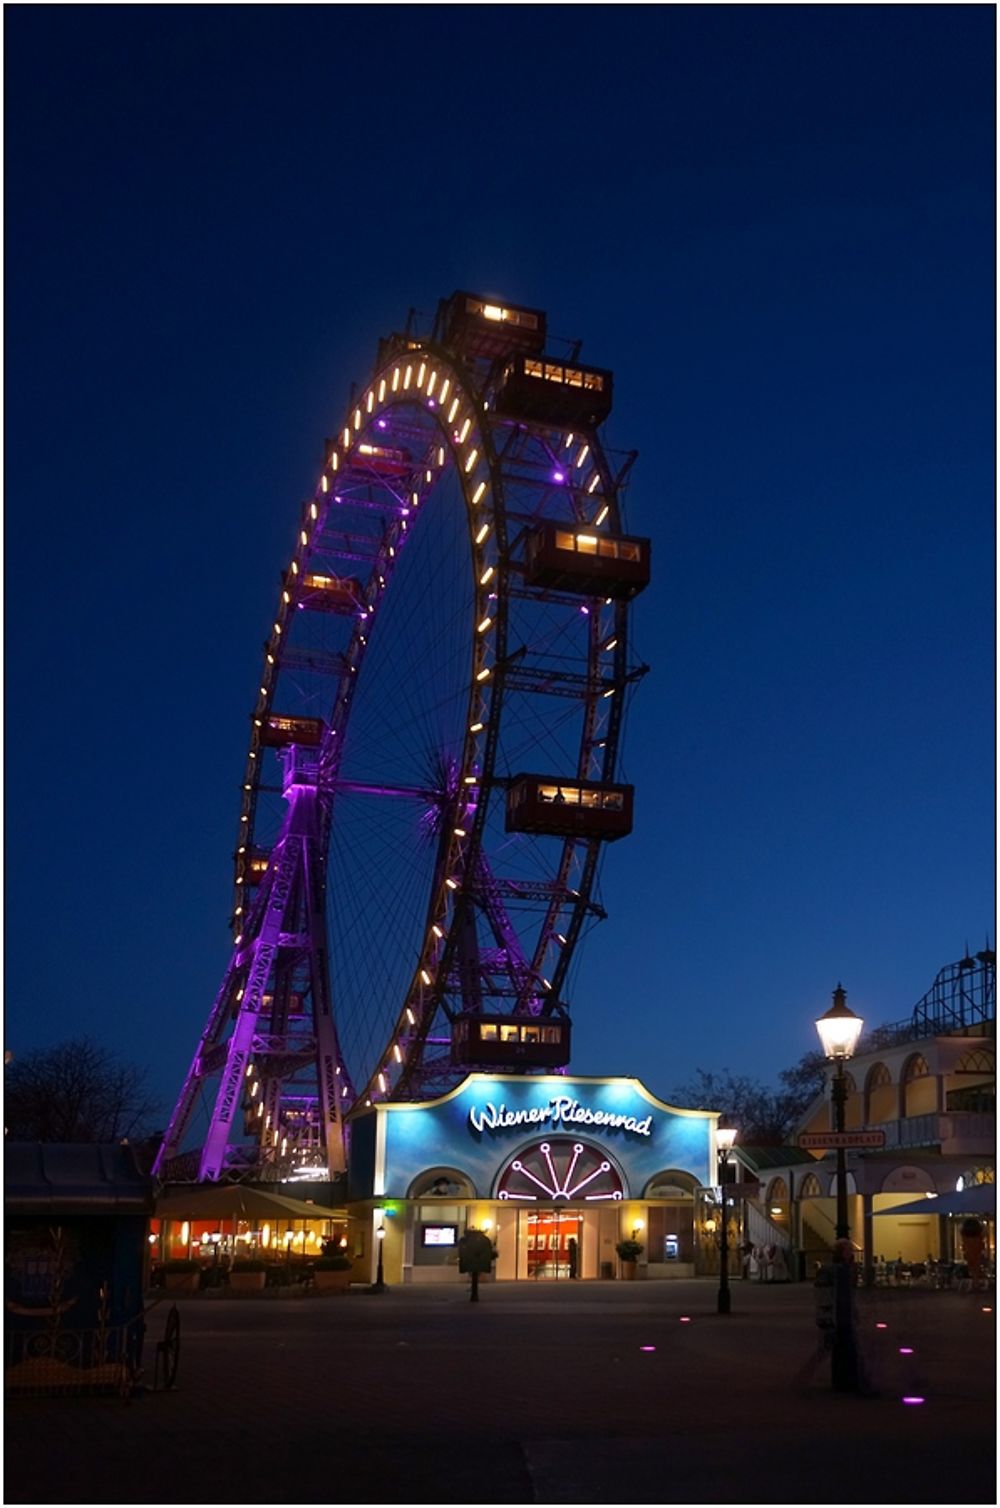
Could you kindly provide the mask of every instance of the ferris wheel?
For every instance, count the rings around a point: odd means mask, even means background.
[[[628,692],[645,670],[629,655],[629,602],[649,582],[649,542],[625,532],[621,499],[634,454],[615,455],[600,440],[612,397],[612,373],[546,351],[546,314],[461,292],[441,302],[429,336],[408,330],[380,341],[372,378],[353,394],[341,429],[326,442],[318,487],[304,505],[264,651],[242,785],[235,861],[231,956],[156,1162],[160,1176],[208,1179],[325,1176],[343,1169],[345,1122],[377,1101],[426,1099],[450,1089],[471,1069],[551,1073],[569,1062],[568,974],[578,941],[604,913],[595,892],[600,849],[632,830],[632,788],[618,779],[619,747]]]

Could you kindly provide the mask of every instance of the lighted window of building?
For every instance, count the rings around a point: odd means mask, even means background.
[[[480,1024],[480,1039],[484,1041],[496,1041],[498,1036],[497,1024],[493,1023],[484,1023]]]
[[[517,1024],[509,1024],[505,1023],[500,1025],[500,1041],[506,1043],[518,1042],[519,1028]]]
[[[575,538],[573,534],[567,531],[557,530],[555,536],[555,543],[557,548],[571,551],[575,550],[576,544]]]

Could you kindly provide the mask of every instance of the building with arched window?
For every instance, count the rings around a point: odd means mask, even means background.
[[[846,1071],[845,1128],[871,1134],[872,1147],[847,1152],[848,1223],[859,1257],[871,1274],[882,1259],[916,1264],[960,1258],[959,1226],[964,1213],[987,1214],[995,1175],[995,1075],[994,958],[988,951],[942,970],[933,988],[906,1021],[868,1033]],[[734,1154],[744,1182],[743,1227],[750,1242],[783,1244],[794,1269],[805,1275],[830,1254],[835,1236],[835,1153],[798,1147],[755,1149],[737,1145]],[[833,1108],[828,1090],[812,1103],[797,1130],[813,1137],[833,1129]],[[986,1219],[991,1257],[995,1255],[995,1204],[993,1219]]]

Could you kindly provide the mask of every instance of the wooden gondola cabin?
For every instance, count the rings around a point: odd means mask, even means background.
[[[565,1017],[518,1017],[469,1013],[456,1018],[452,1026],[451,1058],[454,1064],[471,1067],[563,1067],[570,1061],[570,1021]]]
[[[580,428],[592,428],[607,418],[612,406],[612,373],[608,370],[586,367],[517,352],[506,364],[496,396],[496,410],[502,415],[564,426],[571,425]]]
[[[316,573],[305,573],[302,578],[301,601],[304,607],[311,611],[341,614],[349,614],[357,611],[363,602],[363,587],[359,579]]]
[[[612,841],[627,836],[632,830],[633,808],[633,787],[534,774],[519,774],[510,779],[507,791],[506,814],[506,831]]]
[[[414,468],[415,463],[412,454],[404,448],[379,445],[364,441],[357,444],[352,452],[351,461],[356,470],[373,472],[381,476],[401,477],[409,474]]]
[[[270,853],[265,851],[255,851],[250,854],[240,878],[245,883],[252,886],[258,885],[264,880],[270,861]]]
[[[583,595],[629,600],[644,589],[650,578],[650,540],[642,538],[609,535],[586,527],[544,523],[530,532],[525,543],[525,584]]]
[[[518,350],[538,355],[544,348],[546,336],[546,316],[543,311],[509,306],[468,292],[457,292],[443,305],[442,318],[445,344],[461,347],[468,355],[491,360]]]
[[[273,713],[267,716],[260,731],[260,743],[266,747],[282,748],[292,744],[312,748],[320,747],[324,726],[322,719],[299,716],[292,716]]]

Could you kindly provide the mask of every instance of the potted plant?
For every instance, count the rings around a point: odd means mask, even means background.
[[[325,1250],[323,1255],[316,1260],[313,1269],[316,1289],[321,1292],[336,1291],[346,1292],[350,1283],[353,1264],[352,1259],[343,1251],[337,1250],[329,1254]]]
[[[201,1271],[201,1264],[193,1258],[175,1258],[164,1261],[156,1271],[162,1276],[163,1287],[168,1291],[175,1293],[193,1293],[198,1291]]]
[[[621,1263],[622,1273],[622,1279],[635,1280],[637,1272],[636,1262],[644,1249],[643,1243],[633,1238],[625,1238],[617,1242],[615,1249]]]
[[[254,1258],[241,1258],[234,1260],[229,1279],[231,1289],[238,1292],[262,1291],[265,1285],[267,1272],[267,1265],[263,1260]]]

